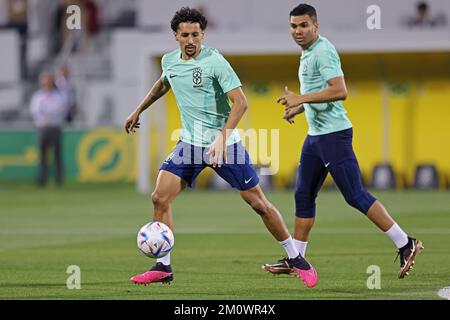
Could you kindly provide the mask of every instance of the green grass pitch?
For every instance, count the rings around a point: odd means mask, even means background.
[[[347,205],[340,194],[330,191],[322,191],[318,199],[318,214],[308,247],[307,257],[319,272],[319,285],[309,290],[296,278],[269,275],[260,270],[261,264],[274,261],[284,255],[284,251],[266,230],[261,220],[240,198],[236,191],[210,192],[197,190],[184,192],[173,204],[175,227],[175,246],[171,256],[175,279],[171,285],[157,284],[138,286],[131,283],[128,278],[147,269],[155,262],[139,252],[136,246],[136,235],[139,228],[151,219],[152,208],[149,196],[137,194],[133,185],[102,184],[98,185],[71,184],[60,190],[51,187],[41,190],[26,185],[2,183],[0,187],[0,299],[297,299],[440,299],[437,293],[439,289],[450,285],[450,192],[374,192],[404,229],[424,242],[425,250],[417,257],[415,268],[408,277],[402,280],[397,279],[398,261],[394,263],[396,251],[391,241],[362,215]],[[267,192],[268,197],[280,210],[292,232],[294,204],[292,192]],[[81,289],[70,290],[66,287],[67,269],[72,264],[81,268]],[[381,273],[381,289],[368,290],[367,285],[367,268],[372,265],[380,266]]]

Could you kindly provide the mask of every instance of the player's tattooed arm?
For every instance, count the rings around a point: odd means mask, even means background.
[[[304,103],[323,103],[341,100],[345,100],[347,96],[347,91],[345,81],[343,77],[335,77],[327,81],[328,87],[321,91],[302,95],[297,94],[291,91],[285,86],[285,95],[279,98],[277,102],[285,106],[286,110],[296,107]]]
[[[140,114],[144,111],[155,102],[169,91],[171,87],[169,83],[160,79],[155,82],[155,83],[148,93],[145,97],[133,112],[129,115],[124,124],[125,131],[128,133],[133,132],[140,127],[139,118]]]
[[[222,133],[226,139],[232,133],[248,108],[248,104],[247,99],[241,87],[232,90],[227,93],[228,98],[229,98],[233,105],[228,120],[223,128]]]

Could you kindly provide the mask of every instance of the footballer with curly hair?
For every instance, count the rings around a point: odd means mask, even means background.
[[[309,287],[314,287],[317,283],[317,272],[299,253],[278,210],[268,201],[259,185],[259,180],[248,154],[242,144],[236,127],[248,107],[247,100],[241,87],[241,82],[231,66],[218,50],[202,45],[208,20],[198,11],[184,6],[176,13],[171,22],[171,27],[179,48],[162,56],[162,74],[144,99],[126,120],[124,126],[127,133],[134,132],[139,126],[139,115],[172,88],[181,115],[182,129],[181,139],[161,166],[152,197],[154,207],[153,220],[163,222],[173,230],[172,210],[171,203],[187,186],[191,186],[198,175],[205,167],[210,167],[233,187],[239,190],[241,197],[259,214],[268,230],[286,251],[293,272]],[[174,279],[169,254],[159,259],[149,271],[131,278],[132,283],[147,284],[154,282],[168,282]]]

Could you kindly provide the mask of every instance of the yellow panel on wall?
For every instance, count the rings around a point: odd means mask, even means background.
[[[353,125],[354,131],[354,141],[353,145],[362,171],[364,175],[368,180],[373,166],[382,161],[382,134],[382,119],[381,96],[381,88],[380,84],[374,81],[348,81],[348,98],[343,103],[348,112],[348,115]]]
[[[418,96],[414,119],[414,140],[413,159],[415,164],[426,163],[436,164],[438,168],[448,176],[450,176],[450,81],[428,81],[419,87],[419,91]]]

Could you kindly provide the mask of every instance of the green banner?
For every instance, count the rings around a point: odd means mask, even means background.
[[[63,150],[64,178],[69,181],[92,182],[128,181],[134,181],[136,176],[136,137],[127,135],[123,131],[107,128],[88,131],[63,131]],[[37,136],[35,131],[0,131],[0,181],[34,181],[37,175],[39,158],[37,142]],[[53,153],[50,149],[48,163],[50,178],[52,178],[53,168]]]

